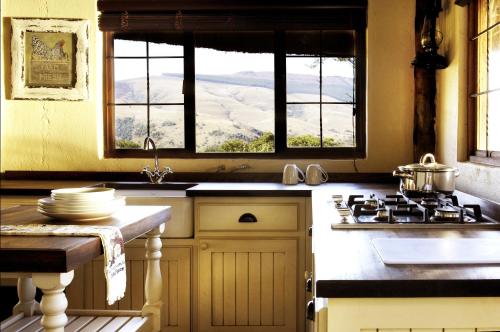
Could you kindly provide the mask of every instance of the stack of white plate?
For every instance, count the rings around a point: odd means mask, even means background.
[[[83,221],[88,220],[95,220],[108,217],[116,211],[120,207],[126,204],[124,197],[115,197],[115,190],[111,188],[67,188],[64,189],[51,190],[51,197],[43,198],[38,201],[38,211],[43,214],[52,217],[60,219],[75,220]]]

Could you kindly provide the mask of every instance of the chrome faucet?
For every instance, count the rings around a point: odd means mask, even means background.
[[[150,146],[153,150],[154,156],[154,168],[151,172],[149,166],[145,166],[140,174],[146,173],[149,178],[151,183],[160,184],[165,176],[173,172],[170,167],[165,167],[163,171],[160,171],[159,163],[158,154],[155,143],[152,138],[148,136],[144,142],[144,149],[148,151],[150,150]]]

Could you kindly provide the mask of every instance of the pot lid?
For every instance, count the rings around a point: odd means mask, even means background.
[[[456,171],[456,167],[451,167],[446,165],[437,163],[433,154],[427,153],[421,157],[419,163],[410,164],[403,166],[399,167],[404,170],[419,171],[428,171],[439,172],[452,171]]]

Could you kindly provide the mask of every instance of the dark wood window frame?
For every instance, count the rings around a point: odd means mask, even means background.
[[[288,148],[286,144],[287,131],[286,126],[287,106],[286,95],[286,56],[284,48],[284,31],[275,31],[275,135],[275,152],[271,153],[196,153],[195,146],[195,106],[194,75],[194,45],[192,32],[184,32],[184,117],[185,149],[158,149],[159,156],[165,158],[196,158],[200,159],[219,158],[268,159],[300,159],[307,158],[330,159],[356,159],[366,157],[366,117],[365,113],[366,75],[366,40],[365,29],[356,29],[355,48],[355,95],[354,106],[356,142],[356,147]],[[150,156],[150,152],[140,149],[115,149],[114,89],[114,77],[113,73],[114,61],[113,42],[114,32],[104,32],[105,79],[104,99],[105,156],[107,158],[146,158]]]
[[[468,43],[468,93],[469,97],[468,104],[468,155],[471,162],[495,166],[500,166],[500,151],[491,151],[478,149],[477,138],[478,133],[477,98],[481,95],[491,91],[479,91],[478,82],[478,43],[476,39],[486,31],[479,31],[478,18],[478,13],[479,7],[477,1],[470,1],[469,5],[468,20],[468,34],[469,38]]]

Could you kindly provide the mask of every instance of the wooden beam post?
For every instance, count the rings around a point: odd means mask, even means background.
[[[413,142],[414,143],[413,156],[414,162],[418,162],[421,155],[429,152],[435,154],[435,132],[434,128],[435,122],[435,93],[436,89],[435,74],[435,70],[414,66],[414,119]],[[432,0],[416,0],[415,25],[415,47],[416,55],[424,52],[421,43],[421,33],[425,16],[425,10]]]

